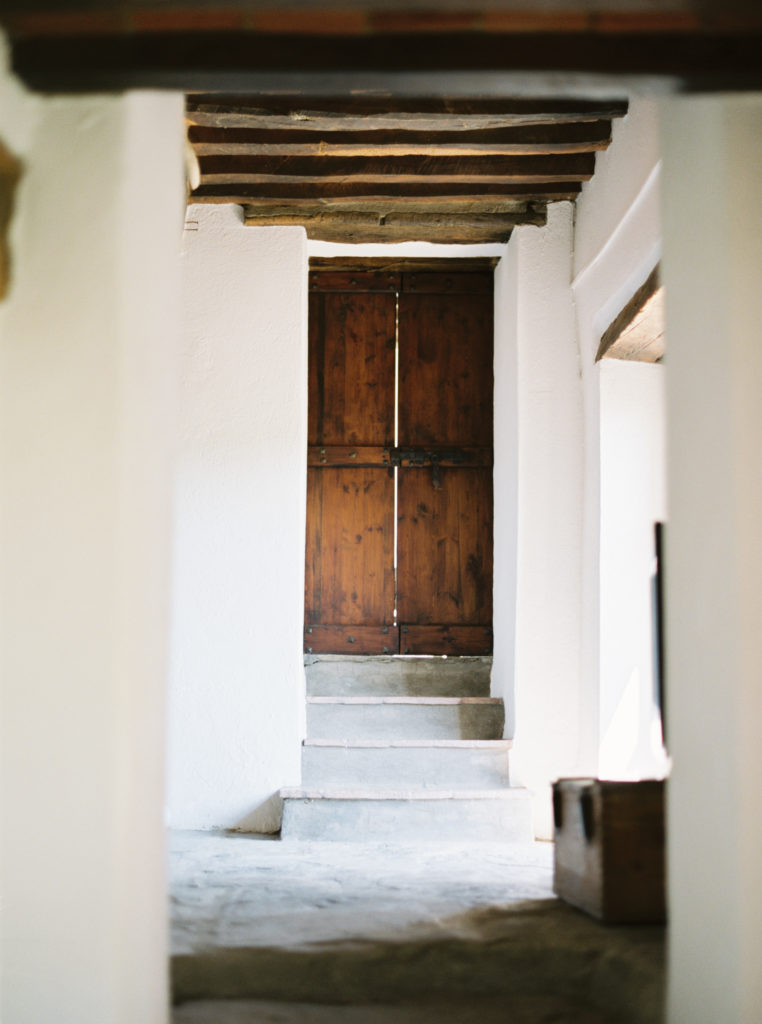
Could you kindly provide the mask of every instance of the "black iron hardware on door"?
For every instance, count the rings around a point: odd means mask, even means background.
[[[432,484],[435,489],[441,489],[440,464],[445,463],[452,466],[460,466],[473,463],[474,459],[472,452],[457,448],[439,449],[433,450],[420,447],[396,447],[388,449],[390,465],[398,467],[405,465],[413,467],[423,467],[430,464],[432,468]]]

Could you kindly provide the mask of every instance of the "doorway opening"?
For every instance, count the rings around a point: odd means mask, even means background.
[[[492,261],[428,261],[413,260],[395,264],[367,260],[358,267],[313,267],[310,274],[308,492],[305,598],[305,654],[490,655],[492,648],[493,286]]]

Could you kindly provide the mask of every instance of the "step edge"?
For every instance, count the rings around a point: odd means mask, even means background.
[[[368,705],[373,706],[389,705],[442,706],[474,705],[491,706],[497,707],[503,705],[503,698],[479,697],[425,697],[391,695],[387,696],[306,696],[307,704],[328,706],[333,705],[360,706]]]
[[[360,789],[333,787],[314,788],[304,787],[288,787],[280,790],[280,796],[283,801],[321,800],[332,801],[394,801],[493,800],[504,801],[528,799],[528,790],[523,787],[513,787],[509,786],[490,789],[423,789],[419,788],[403,789],[365,788]]]
[[[498,751],[513,749],[513,739],[476,740],[412,739],[387,740],[354,738],[345,739],[341,738],[304,738],[302,746],[306,748],[362,749],[469,749]]]

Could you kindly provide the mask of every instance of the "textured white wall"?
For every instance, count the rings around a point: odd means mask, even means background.
[[[762,95],[683,98],[664,103],[664,264],[667,299],[670,519],[667,536],[667,651],[668,739],[673,762],[669,791],[668,839],[670,912],[670,981],[669,1018],[672,1024],[755,1024],[762,1019],[762,973],[758,964],[762,940],[762,790],[759,783],[762,773],[762,473],[759,466],[762,431],[762,288]]]
[[[571,273],[572,205],[559,203],[550,209],[546,228],[519,227],[511,237],[504,266],[499,269],[496,406],[503,407],[497,418],[496,450],[505,467],[498,472],[496,543],[500,567],[496,577],[496,656],[495,691],[510,696],[509,658],[514,625],[502,619],[511,612],[510,586],[516,585],[514,669],[515,744],[512,758],[513,778],[534,790],[536,835],[548,838],[553,833],[549,784],[557,776],[575,774],[580,770],[580,729],[581,543],[583,483],[582,412],[579,358],[570,285]],[[511,446],[515,447],[516,480],[510,481]],[[516,553],[516,576],[510,574],[514,549]],[[515,421],[509,406],[515,402]]]
[[[42,99],[26,96],[0,69],[0,135],[26,164],[12,232],[14,275],[10,296],[0,306],[0,478],[2,482],[2,711],[2,1020],[19,1024],[59,1021],[63,1024],[162,1024],[167,1018],[163,796],[164,716],[170,490],[169,486],[179,285],[177,252],[184,200],[182,96],[146,93],[104,97]]]
[[[614,121],[612,145],[596,158],[596,174],[584,187],[575,209],[573,292],[580,349],[584,412],[584,521],[582,539],[583,579],[582,604],[582,696],[586,712],[582,725],[582,743],[589,772],[598,773],[599,749],[609,725],[611,708],[619,705],[634,667],[651,663],[650,633],[631,621],[632,601],[624,587],[624,578],[637,588],[648,587],[652,560],[634,535],[629,542],[622,536],[628,555],[609,547],[605,564],[601,553],[602,509],[602,430],[606,429],[601,401],[603,364],[594,362],[601,335],[649,275],[661,256],[661,224],[659,202],[659,147],[657,103],[649,99],[633,97],[627,117]],[[637,462],[640,478],[629,477],[632,491],[650,493],[663,467],[655,463],[651,474],[641,458]],[[606,458],[605,472],[614,473],[607,487],[609,506],[622,477],[615,457]],[[651,676],[640,675],[637,706],[650,694]],[[639,652],[634,663],[632,646],[621,647],[620,639],[626,633],[632,639],[637,627]],[[622,418],[612,420],[612,445],[624,428]],[[618,587],[616,577],[623,556],[629,568]],[[635,524],[630,513],[628,521],[639,536],[651,521]],[[638,418],[637,403],[630,403],[631,415]],[[618,599],[614,606],[603,606],[604,599]],[[615,772],[609,758],[606,775]],[[634,424],[624,432],[632,434]]]
[[[246,228],[240,207],[197,205],[188,209],[183,249],[185,311],[181,376],[181,445],[176,472],[171,693],[169,824],[183,828],[237,827],[255,832],[279,829],[280,807],[274,796],[282,786],[299,784],[305,696],[302,645],[306,470],[307,363],[307,240],[302,228]]]

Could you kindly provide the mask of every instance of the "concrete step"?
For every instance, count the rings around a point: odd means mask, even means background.
[[[382,696],[387,695],[489,697],[492,657],[428,658],[399,656],[361,657],[342,655],[309,655],[304,658],[308,696]]]
[[[488,698],[418,697],[346,697],[307,697],[307,738],[312,739],[439,739],[502,739],[504,721],[503,700]]]
[[[315,788],[281,789],[283,803],[282,840],[339,841],[439,842],[471,840],[493,842],[529,842],[532,837],[530,804],[525,790],[518,788],[475,790],[458,790]]]
[[[302,753],[302,784],[307,787],[351,785],[361,787],[475,789],[507,786],[509,782],[508,754],[511,744],[510,740],[390,740],[337,741],[328,739],[305,740]]]

